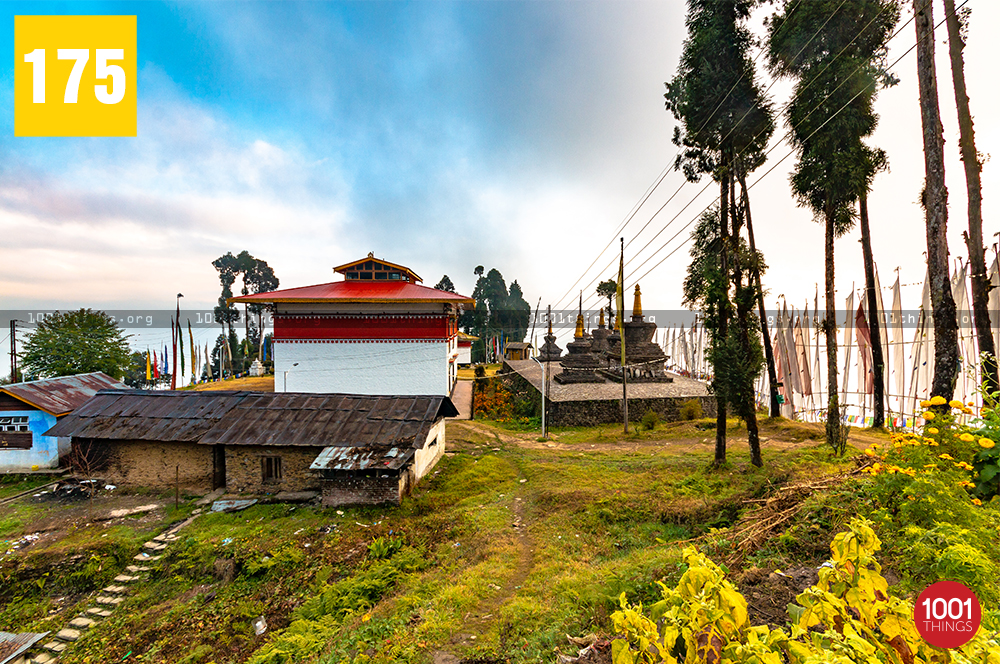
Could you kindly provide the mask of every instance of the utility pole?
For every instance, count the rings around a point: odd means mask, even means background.
[[[10,322],[10,341],[11,345],[10,354],[11,374],[10,376],[12,384],[18,382],[18,372],[16,348],[16,325],[18,321],[12,319]]]

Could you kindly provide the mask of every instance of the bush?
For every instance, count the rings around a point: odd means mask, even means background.
[[[477,378],[482,378],[486,377],[486,369],[485,365],[481,364],[477,364],[474,368],[474,376]]]
[[[831,545],[832,560],[820,567],[818,583],[797,596],[797,604],[789,604],[789,629],[750,625],[747,602],[721,569],[693,547],[685,548],[684,555],[688,568],[674,589],[660,583],[663,599],[649,607],[647,615],[641,605],[629,605],[623,592],[620,598],[621,609],[612,616],[615,633],[623,635],[612,643],[612,660],[617,664],[697,662],[732,664],[739,662],[806,664],[818,662],[942,662],[940,651],[925,642],[915,627],[913,604],[888,594],[888,584],[874,555],[882,546],[869,521],[854,519],[848,532],[838,534]],[[967,644],[951,651],[954,661],[995,662],[999,645],[982,630]]]
[[[653,430],[660,421],[659,413],[652,410],[648,410],[642,417],[641,422],[643,429],[648,430]]]
[[[679,412],[681,420],[695,420],[703,418],[703,410],[700,401],[697,399],[691,399],[682,404]]]

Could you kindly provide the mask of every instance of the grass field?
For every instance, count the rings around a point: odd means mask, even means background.
[[[66,663],[126,661],[186,663],[373,662],[554,661],[556,649],[575,653],[565,635],[609,634],[609,618],[622,591],[633,601],[656,601],[659,581],[675,584],[682,571],[681,546],[694,540],[720,561],[733,553],[727,532],[750,505],[782,486],[852,470],[854,459],[833,459],[820,441],[822,427],[779,421],[763,422],[765,468],[752,468],[737,423],[732,423],[729,466],[709,470],[715,438],[708,422],[680,423],[626,436],[615,426],[555,430],[551,440],[538,440],[538,433],[515,433],[484,422],[450,422],[447,455],[400,507],[333,509],[312,506],[264,505],[231,514],[205,514],[194,521],[170,549],[160,570],[111,617],[96,627],[59,659]],[[12,511],[18,525],[7,539],[45,527],[45,537],[0,561],[0,631],[50,630],[66,622],[84,601],[124,567],[146,538],[192,511],[189,503],[175,513],[166,496],[101,496],[96,503],[47,507],[25,504]],[[859,508],[843,498],[813,498],[817,505],[733,566],[731,573],[819,565],[833,535]],[[164,506],[140,517],[101,521],[97,517],[116,502],[158,501]],[[269,631],[256,636],[250,622],[264,616]]]

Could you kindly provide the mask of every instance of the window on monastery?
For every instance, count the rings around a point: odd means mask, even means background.
[[[9,416],[5,417],[0,417],[0,431],[9,432],[25,432],[29,431],[28,420],[28,416]]]
[[[282,470],[281,457],[261,457],[262,479],[263,483],[276,483],[281,481],[282,477]]]
[[[345,273],[346,277],[346,279],[350,280],[354,280],[358,279],[358,272],[357,272],[350,271]]]

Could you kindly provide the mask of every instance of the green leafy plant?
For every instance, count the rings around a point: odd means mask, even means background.
[[[642,428],[646,430],[653,430],[661,420],[658,412],[648,409],[641,419]]]
[[[912,603],[888,594],[888,584],[874,555],[882,546],[869,521],[854,518],[846,532],[838,534],[831,545],[831,559],[820,568],[818,582],[797,597],[797,604],[789,605],[789,630],[750,625],[746,600],[725,577],[723,570],[691,546],[683,552],[688,568],[674,589],[661,584],[663,599],[650,607],[648,616],[641,605],[629,605],[623,592],[620,598],[621,609],[611,617],[616,632],[623,635],[612,643],[612,657],[614,664],[702,662],[709,664],[752,663],[767,664],[809,664],[823,662],[876,662],[907,664],[955,661],[971,661],[1000,664],[1000,643],[980,632],[968,644],[952,651],[949,659],[942,659],[942,652],[926,643],[916,629]]]

